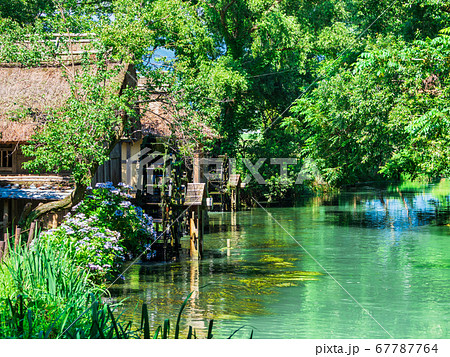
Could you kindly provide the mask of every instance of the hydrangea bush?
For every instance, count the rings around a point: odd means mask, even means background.
[[[41,241],[49,243],[68,247],[72,251],[74,260],[77,265],[88,269],[91,273],[92,279],[99,282],[109,277],[112,273],[116,272],[121,262],[125,260],[124,249],[121,243],[121,236],[119,232],[113,231],[103,227],[95,227],[97,219],[92,217],[88,219],[83,213],[78,213],[73,216],[69,216],[62,225],[57,228],[42,233],[40,237]]]
[[[74,208],[75,212],[84,214],[90,218],[96,218],[96,227],[103,227],[120,233],[122,237],[122,243],[127,250],[129,254],[139,254],[143,252],[149,244],[156,239],[156,235],[153,224],[153,219],[143,212],[142,208],[132,205],[129,200],[132,196],[128,193],[133,187],[120,183],[117,188],[110,182],[96,184],[95,188],[88,188],[88,194],[84,200]]]
[[[127,200],[132,197],[128,194],[131,187],[121,184],[116,189],[111,182],[97,184],[95,188],[89,188],[86,198],[79,204],[65,217],[65,221],[58,228],[41,233],[41,240],[63,245],[68,245],[73,251],[74,259],[78,265],[90,270],[94,279],[98,281],[102,281],[118,269],[121,262],[136,255],[147,253],[147,257],[151,254],[150,245],[156,238],[152,218],[143,212],[141,208],[133,205]]]

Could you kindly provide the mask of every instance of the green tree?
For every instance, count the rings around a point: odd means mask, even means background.
[[[32,24],[22,26],[11,20],[1,20],[3,35],[1,39],[0,61],[5,62],[20,63],[26,66],[39,66],[41,62],[50,60],[63,68],[65,76],[71,89],[71,95],[61,107],[50,108],[40,115],[41,124],[29,144],[23,148],[23,153],[33,159],[23,165],[28,169],[40,172],[50,172],[71,171],[75,184],[75,189],[71,195],[63,200],[42,205],[33,210],[22,223],[26,225],[46,213],[69,208],[81,200],[99,165],[106,161],[111,150],[126,132],[130,120],[135,114],[132,109],[135,99],[133,88],[122,88],[127,70],[124,66],[124,62],[133,56],[121,57],[117,52],[114,57],[99,40],[92,41],[81,58],[81,68],[73,64],[80,61],[79,54],[76,59],[70,52],[72,38],[77,37],[73,33],[82,30],[89,32],[97,25],[86,20],[91,14],[91,9],[84,10],[77,3],[77,12],[72,11],[69,3],[63,4],[55,1],[53,5],[57,10],[53,15],[37,20]],[[55,48],[53,32],[69,34],[60,40],[57,52]],[[23,46],[24,35],[29,41],[27,46]]]
[[[132,88],[122,89],[125,68],[117,64],[113,66],[100,57],[97,61],[93,62],[91,58],[86,58],[82,70],[74,73],[68,69],[67,77],[73,76],[70,82],[72,90],[71,98],[60,108],[55,108],[46,114],[45,122],[33,137],[31,142],[23,148],[23,153],[33,159],[24,164],[24,168],[40,172],[51,172],[70,171],[75,183],[75,189],[70,196],[60,201],[52,202],[39,206],[26,217],[25,226],[46,213],[69,208],[81,201],[87,186],[89,186],[99,166],[109,159],[109,154],[114,147],[126,134],[129,126],[136,114],[132,108],[132,104],[136,99]]]
[[[435,38],[441,28],[450,26],[449,1],[419,0],[404,2],[348,0],[184,0],[170,0],[55,1],[1,2],[0,15],[9,19],[0,21],[5,41],[13,45],[25,33],[39,33],[35,40],[34,63],[52,52],[39,52],[39,39],[53,32],[92,32],[116,59],[135,63],[139,76],[148,78],[148,88],[141,96],[142,101],[151,100],[151,91],[165,87],[179,126],[193,135],[184,145],[191,150],[204,141],[198,128],[205,124],[217,130],[221,138],[215,152],[248,158],[277,156],[316,157],[328,181],[334,184],[350,183],[365,178],[377,178],[381,172],[389,177],[398,177],[401,173],[438,172],[443,166],[435,161],[433,152],[445,153],[442,147],[446,143],[443,134],[433,138],[422,129],[421,123],[445,123],[445,110],[446,76],[444,67],[446,52],[443,36]],[[174,55],[170,58],[161,58],[157,67],[148,65],[159,49],[170,50]],[[426,80],[432,81],[432,85],[442,87],[439,95],[432,95],[422,89]],[[435,56],[424,61],[407,61],[408,55],[423,59],[425,49]],[[429,156],[434,168],[413,157],[419,153]],[[0,46],[1,55],[9,58],[18,51],[6,52],[7,46]],[[15,59],[34,65],[23,53]],[[58,148],[58,144],[46,139],[45,146]],[[438,77],[439,86],[431,80],[433,74]],[[445,133],[445,125],[438,130],[429,132]],[[298,98],[298,104],[291,110],[291,103]],[[268,176],[277,176],[268,167]],[[71,114],[76,114],[74,103]]]
[[[293,110],[296,114],[296,118],[285,122],[285,128],[300,127],[300,135],[305,141],[304,153],[317,161],[327,182],[336,185],[348,184],[364,180],[387,178],[399,179],[403,174],[413,178],[419,175],[434,177],[448,174],[448,136],[449,128],[447,102],[449,72],[448,68],[449,42],[445,35],[424,41],[418,40],[409,43],[392,36],[381,36],[370,44],[353,66],[341,67],[340,71],[327,80],[323,80],[310,96],[299,100]]]
[[[43,15],[52,13],[55,9],[54,2],[51,0],[0,0],[0,17],[7,18],[18,22],[22,24],[28,24],[33,23],[37,19]]]

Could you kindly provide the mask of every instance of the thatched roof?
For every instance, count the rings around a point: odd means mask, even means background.
[[[187,130],[183,126],[181,122],[183,119],[177,119],[176,116],[184,116],[184,112],[180,114],[181,111],[175,113],[171,105],[162,101],[154,101],[146,104],[140,107],[142,113],[141,124],[141,128],[143,135],[152,135],[158,137],[174,137],[179,140],[188,139],[193,135],[191,130],[194,129],[200,132],[203,137],[210,139],[219,138],[216,132],[205,124],[200,122],[196,122],[195,127],[192,127]]]
[[[4,120],[0,119],[0,143],[9,144],[9,143],[24,142],[30,140],[34,132],[37,123],[27,122],[26,123],[20,122],[13,122],[8,120]]]
[[[70,94],[70,87],[63,75],[63,69],[59,67],[35,68],[0,67],[0,142],[7,142],[26,141],[30,139],[35,127],[39,124],[39,117],[50,109],[61,107],[67,99]]]
[[[172,137],[182,141],[189,141],[196,140],[194,132],[198,132],[199,136],[209,139],[215,139],[219,137],[215,131],[207,125],[198,120],[192,112],[188,114],[186,110],[178,108],[176,104],[166,92],[159,92],[150,96],[150,101],[140,104],[140,110],[142,115],[141,120],[141,129],[143,135],[151,135],[157,137]],[[194,125],[189,128],[185,127],[186,119]]]
[[[30,140],[35,128],[42,124],[46,114],[49,110],[60,108],[66,102],[70,95],[70,85],[65,77],[66,73],[62,67],[46,67],[26,68],[6,66],[0,65],[0,143],[23,142]],[[117,79],[123,84],[130,77],[129,72],[131,69],[130,65],[124,65],[122,70]],[[81,71],[82,65],[74,65],[73,67],[69,67],[69,71]],[[111,66],[118,64],[112,63]]]
[[[209,139],[216,139],[220,136],[210,127],[202,122],[195,111],[179,107],[177,100],[170,95],[167,86],[161,86],[155,85],[152,81],[145,78],[139,78],[137,85],[138,89],[148,94],[143,99],[139,104],[139,109],[141,113],[141,131],[144,136],[149,135],[156,137],[167,138],[174,138],[179,141],[191,142],[198,140],[197,136]],[[190,122],[191,126],[186,128],[186,122]]]
[[[172,127],[174,122],[174,118],[167,108],[162,102],[158,101],[159,102],[151,102],[144,105],[140,107],[142,113],[141,122],[141,128],[143,135],[152,135],[158,137],[170,137],[172,134]]]

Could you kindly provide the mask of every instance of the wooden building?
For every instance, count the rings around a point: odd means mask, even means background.
[[[203,143],[192,131],[201,132],[203,138],[217,139],[216,133],[206,125],[200,124],[186,128],[182,123],[190,120],[197,123],[202,123],[194,118],[197,114],[180,109],[165,90],[156,90],[150,96],[136,104],[141,113],[140,120],[132,123],[130,131],[111,151],[109,160],[99,167],[91,183],[111,181],[115,184],[122,182],[139,189],[137,200],[154,218],[162,233],[169,225],[172,231],[168,237],[165,235],[161,243],[165,261],[179,249],[179,239],[186,227],[181,224],[172,224],[179,213],[185,210],[185,199],[189,182],[201,184],[207,181],[199,163],[202,152]],[[34,207],[43,202],[60,199],[70,194],[73,189],[70,172],[51,173],[38,175],[29,172],[23,168],[23,163],[30,159],[23,155],[22,148],[32,137],[34,133],[45,125],[46,114],[51,110],[62,107],[70,96],[71,89],[66,77],[67,68],[75,72],[82,70],[80,59],[86,45],[91,41],[85,35],[81,35],[72,39],[71,53],[62,54],[63,62],[66,55],[67,66],[62,66],[60,62],[47,62],[31,68],[27,68],[14,64],[0,64],[0,223],[0,227],[6,228],[13,218],[16,223],[27,205]],[[197,239],[200,245],[195,245],[196,254],[201,256],[202,228],[207,219],[203,200],[202,205],[196,208],[195,214],[186,218],[196,223],[193,242]],[[134,66],[124,63],[120,72],[115,80],[119,81],[121,88],[139,86],[143,89],[146,84],[138,83]],[[195,148],[195,155],[191,161],[179,157],[185,164],[166,172],[166,164],[175,162],[178,146],[183,143]],[[65,212],[61,212],[45,218],[44,226],[54,226],[60,222]],[[152,188],[152,194],[148,194],[148,188]],[[162,184],[167,178],[168,184]],[[154,170],[154,165],[161,166]]]
[[[57,60],[43,62],[33,67],[24,67],[19,64],[9,63],[0,63],[0,201],[0,218],[6,214],[17,222],[27,202],[34,206],[41,202],[60,199],[69,194],[73,188],[69,172],[50,173],[37,175],[30,172],[23,168],[23,163],[30,159],[24,156],[21,147],[30,140],[35,131],[44,126],[47,113],[64,105],[70,96],[71,90],[67,77],[69,70],[72,76],[82,71],[81,56],[85,53],[91,51],[95,55],[95,50],[90,49],[88,45],[93,41],[87,34],[72,34],[69,48],[61,49]],[[99,181],[112,181],[116,183],[121,181],[121,169],[120,148],[115,148],[111,154],[111,160],[105,165],[101,167],[101,173],[96,174]],[[127,86],[136,86],[136,74],[133,66],[125,63],[110,62],[107,66],[120,66],[121,70],[116,78],[110,79],[114,82],[118,81],[121,87],[120,91]],[[47,221],[54,224],[61,219],[61,214],[47,217]],[[63,35],[55,35],[55,42],[58,43]],[[28,46],[25,40],[24,46]]]

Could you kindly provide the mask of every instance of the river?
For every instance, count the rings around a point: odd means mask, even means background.
[[[210,213],[211,233],[204,236],[205,248],[204,258],[199,262],[186,259],[170,264],[143,264],[127,266],[124,281],[110,288],[112,301],[121,301],[125,319],[139,321],[142,302],[147,302],[153,331],[168,317],[174,325],[180,307],[189,293],[194,291],[182,315],[182,331],[185,335],[187,325],[192,325],[200,338],[206,334],[209,319],[214,319],[214,338],[227,338],[236,331],[232,338],[248,338],[253,330],[253,338],[401,338],[449,338],[450,218],[450,182],[443,179],[440,183],[429,185],[413,184],[393,185],[383,189],[364,187],[355,192],[305,198],[294,207],[284,208],[257,208],[236,213]],[[227,239],[232,246],[227,250]]]

